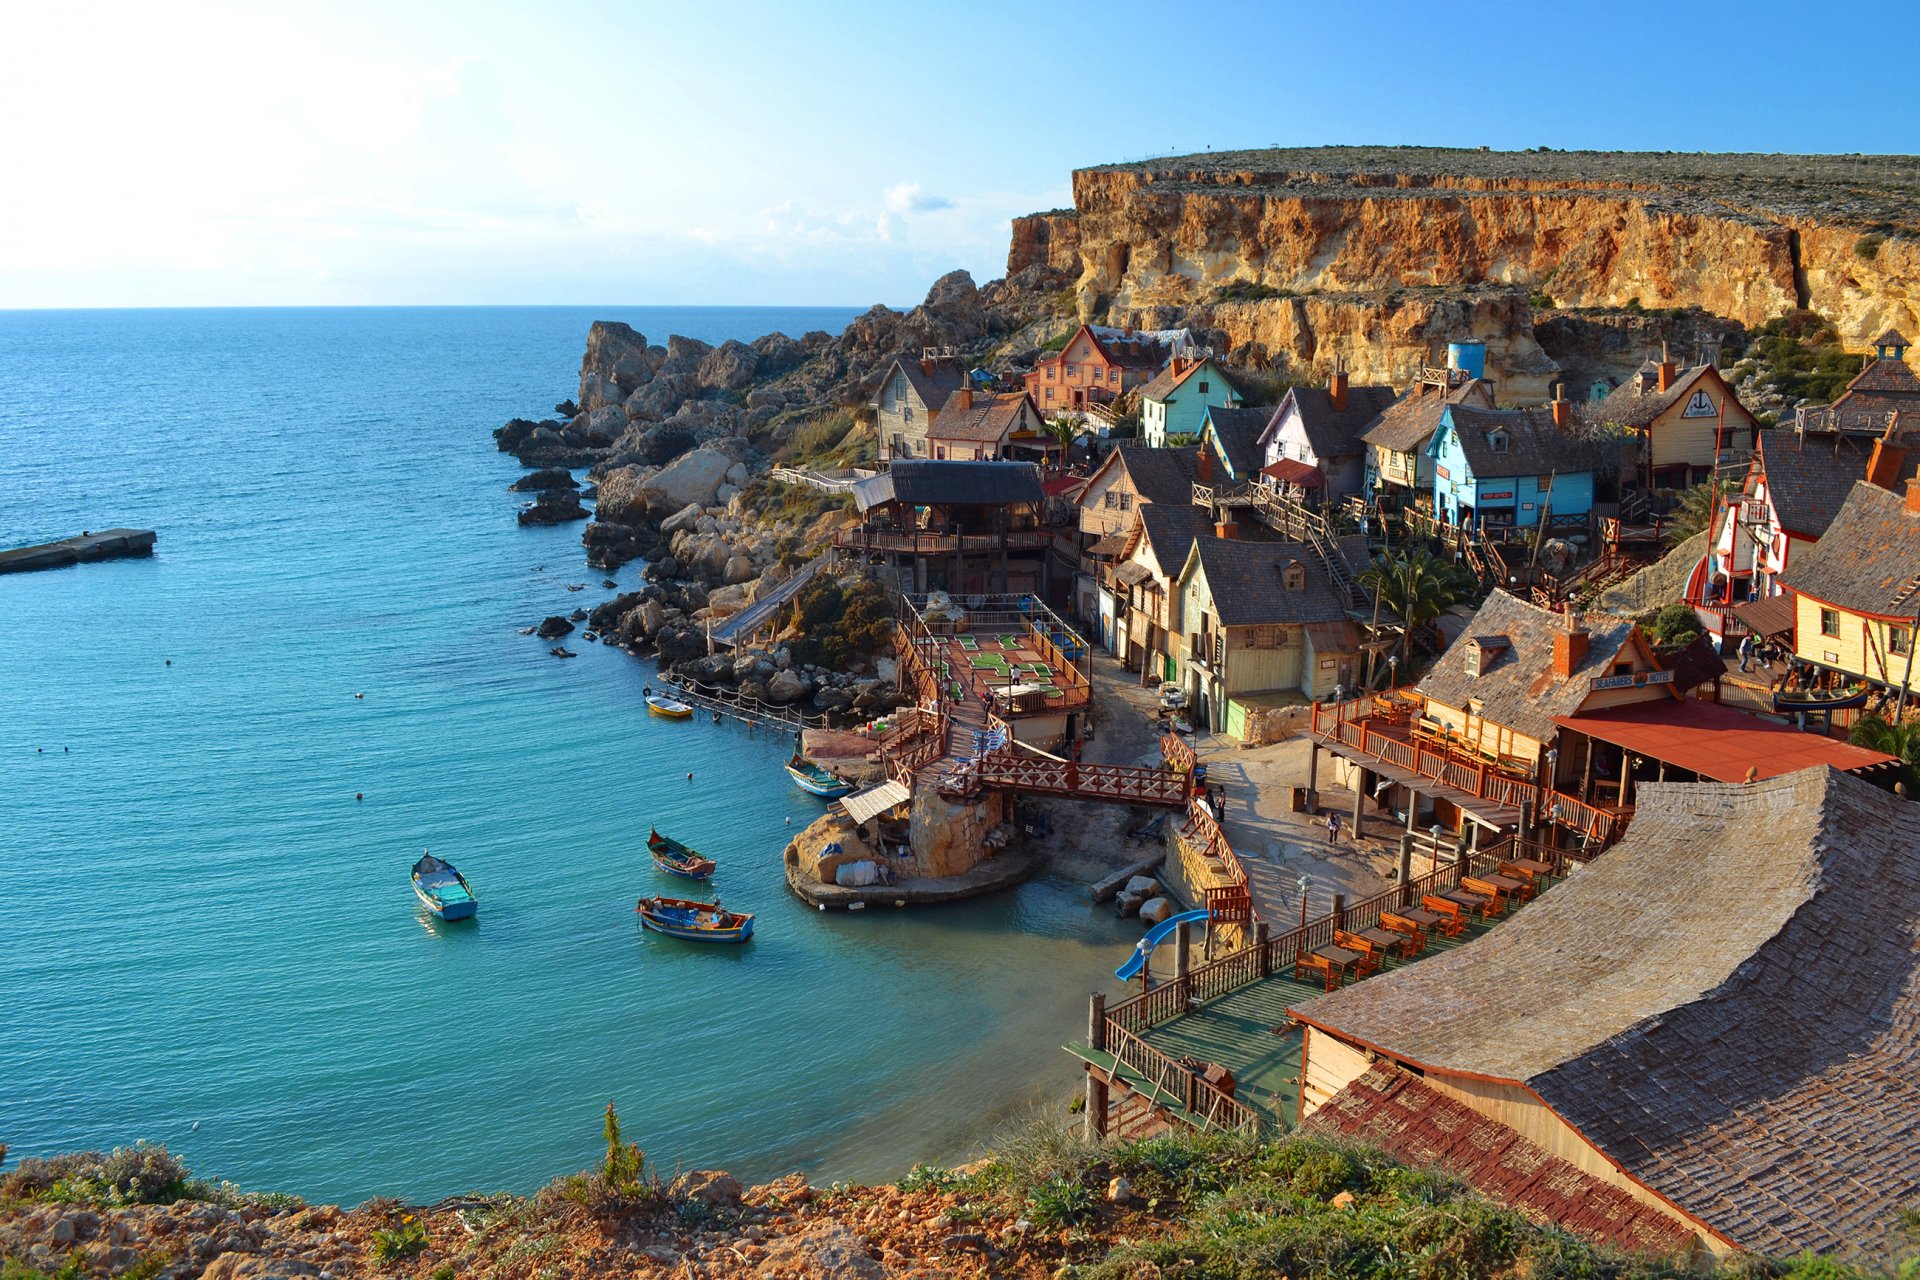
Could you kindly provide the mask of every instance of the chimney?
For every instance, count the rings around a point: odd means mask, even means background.
[[[1230,519],[1225,519],[1215,523],[1214,532],[1216,537],[1223,540],[1231,540],[1238,537],[1239,527],[1237,523]]]
[[[1587,653],[1589,634],[1585,629],[1575,629],[1574,616],[1570,611],[1567,615],[1568,629],[1555,634],[1553,656],[1555,675],[1562,679],[1571,677],[1584,661]]]
[[[1667,344],[1663,342],[1661,352],[1661,359],[1657,367],[1658,380],[1656,389],[1660,393],[1665,393],[1671,388],[1676,376],[1676,365],[1670,356]]]
[[[973,392],[970,386],[964,386],[953,393],[958,408],[962,411],[969,411],[973,406]]]
[[[1197,479],[1200,484],[1211,484],[1213,480],[1213,462],[1210,449],[1203,444],[1197,454]]]
[[[1905,494],[1906,502],[1906,511],[1913,515],[1920,515],[1920,470],[1916,470],[1916,476],[1908,480]]]
[[[1555,395],[1550,405],[1553,424],[1557,430],[1566,431],[1570,429],[1572,403],[1565,398],[1563,382],[1555,384]]]
[[[1335,413],[1344,413],[1348,407],[1349,376],[1343,359],[1338,364],[1331,378],[1329,388],[1331,403]]]
[[[1895,442],[1898,431],[1898,413],[1890,419],[1886,429],[1873,445],[1865,477],[1867,482],[1890,491],[1896,491],[1896,485],[1903,470],[1907,452],[1904,446]]]

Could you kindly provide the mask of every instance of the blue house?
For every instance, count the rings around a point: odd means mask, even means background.
[[[1557,423],[1550,408],[1496,410],[1461,404],[1448,404],[1427,448],[1433,462],[1435,514],[1446,523],[1476,527],[1537,525],[1546,509],[1555,517],[1586,516],[1594,505],[1597,478],[1617,471],[1617,446],[1570,429],[1570,414]]]

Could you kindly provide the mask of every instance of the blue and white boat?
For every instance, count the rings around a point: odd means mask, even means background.
[[[786,765],[786,770],[796,785],[814,795],[828,799],[840,798],[852,792],[854,786],[831,772],[796,753]]]
[[[413,865],[412,882],[416,897],[438,918],[449,921],[473,917],[477,909],[477,901],[465,877],[452,865],[423,851],[423,856]]]
[[[750,914],[723,910],[719,904],[660,897],[640,899],[636,908],[644,926],[667,935],[693,941],[739,943],[748,940],[753,934],[754,917]]]

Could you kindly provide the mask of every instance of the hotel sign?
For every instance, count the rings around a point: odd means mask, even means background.
[[[1635,688],[1672,683],[1675,674],[1669,670],[1656,671],[1643,671],[1620,675],[1591,677],[1590,688],[1594,692],[1617,689]]]

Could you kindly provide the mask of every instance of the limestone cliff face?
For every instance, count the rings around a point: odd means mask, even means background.
[[[1039,264],[1074,270],[1081,315],[1120,321],[1178,310],[1227,334],[1232,344],[1256,343],[1321,371],[1343,355],[1362,376],[1390,377],[1431,353],[1431,340],[1462,336],[1446,326],[1463,323],[1494,346],[1489,359],[1514,390],[1542,373],[1525,318],[1525,295],[1544,291],[1558,307],[1697,307],[1752,327],[1799,304],[1831,317],[1850,344],[1863,345],[1888,324],[1920,332],[1920,239],[1894,234],[1868,253],[1866,216],[1818,216],[1817,204],[1784,172],[1765,171],[1742,187],[1739,157],[1710,157],[1677,174],[1647,158],[1646,180],[1636,180],[1629,156],[1590,162],[1598,177],[1579,176],[1576,161],[1561,154],[1529,176],[1530,156],[1380,151],[1365,156],[1372,170],[1242,165],[1204,158],[1075,172],[1075,211],[1016,220],[1008,272]],[[1250,304],[1226,299],[1273,292],[1299,295]],[[1519,297],[1518,309],[1484,296],[1501,288]],[[1422,290],[1467,296],[1419,301]],[[1443,174],[1436,156],[1469,172]],[[1850,170],[1833,177],[1834,191],[1853,178]],[[1320,153],[1276,153],[1319,160]]]

